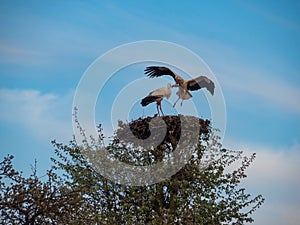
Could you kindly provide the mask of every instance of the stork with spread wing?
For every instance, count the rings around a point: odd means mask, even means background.
[[[168,75],[172,76],[176,83],[176,84],[171,87],[173,87],[178,86],[178,90],[176,94],[177,94],[178,98],[175,102],[173,106],[174,108],[179,99],[182,99],[181,104],[182,107],[183,100],[191,99],[192,95],[189,91],[193,91],[198,90],[202,88],[206,88],[213,96],[214,92],[215,86],[213,81],[208,78],[204,76],[200,76],[193,79],[187,80],[185,80],[170,69],[166,67],[152,66],[150,66],[145,69],[145,73],[148,77],[152,78],[159,77],[164,75]]]

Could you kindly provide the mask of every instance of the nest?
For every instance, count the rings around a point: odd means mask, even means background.
[[[202,136],[208,136],[211,129],[210,124],[210,120],[205,120],[193,116],[189,116],[177,115],[179,116],[171,115],[173,116],[152,117],[140,118],[129,123],[124,123],[121,121],[119,121],[119,127],[116,133],[117,136],[120,141],[125,144],[131,144],[135,146],[140,146],[145,148],[158,146],[163,143],[168,143],[172,145],[172,146],[176,146],[182,137],[195,137],[195,133],[198,138]]]

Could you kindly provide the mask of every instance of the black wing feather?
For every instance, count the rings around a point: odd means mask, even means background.
[[[158,99],[163,97],[160,96],[146,96],[146,97],[142,99],[141,104],[142,106],[146,106],[151,103],[156,101]]]
[[[188,81],[187,84],[187,89],[192,91],[202,89],[200,88],[205,88],[213,95],[214,93],[215,85],[213,81],[208,78],[204,76],[200,76],[196,78]]]
[[[165,75],[169,75],[173,77],[175,79],[176,74],[173,71],[166,67],[153,66],[149,66],[148,68],[147,66],[145,70],[144,70],[148,77],[152,78],[159,77]]]

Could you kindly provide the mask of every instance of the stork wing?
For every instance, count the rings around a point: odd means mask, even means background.
[[[197,90],[202,88],[206,88],[213,96],[214,92],[215,86],[213,81],[204,76],[200,76],[196,78],[191,80],[187,81],[187,89],[192,91]]]
[[[147,97],[143,98],[140,104],[143,106],[147,106],[147,105],[160,99],[162,97],[158,96],[145,96]]]
[[[157,77],[159,77],[165,75],[169,75],[173,77],[175,81],[175,77],[176,75],[173,71],[166,67],[152,66],[150,66],[148,67],[144,70],[148,77],[152,78]]]

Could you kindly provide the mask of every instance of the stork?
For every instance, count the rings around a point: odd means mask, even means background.
[[[153,91],[149,93],[146,97],[142,99],[141,104],[143,107],[148,105],[149,104],[153,102],[157,102],[156,103],[158,114],[160,117],[159,107],[163,116],[164,116],[164,114],[162,110],[161,102],[163,99],[164,98],[169,98],[171,94],[171,89],[172,87],[170,83],[168,83],[167,87],[160,88]]]
[[[177,94],[178,98],[175,102],[173,106],[174,108],[179,99],[182,99],[181,103],[181,107],[184,100],[190,99],[193,95],[188,91],[193,91],[198,90],[202,88],[206,88],[211,94],[212,96],[214,93],[215,85],[213,81],[208,78],[204,76],[200,76],[193,79],[188,80],[184,80],[182,77],[175,73],[170,69],[166,67],[154,66],[150,66],[145,69],[145,73],[149,78],[159,77],[164,75],[168,75],[172,76],[176,83],[175,85],[172,85],[172,87],[177,87],[179,88],[176,94]]]

